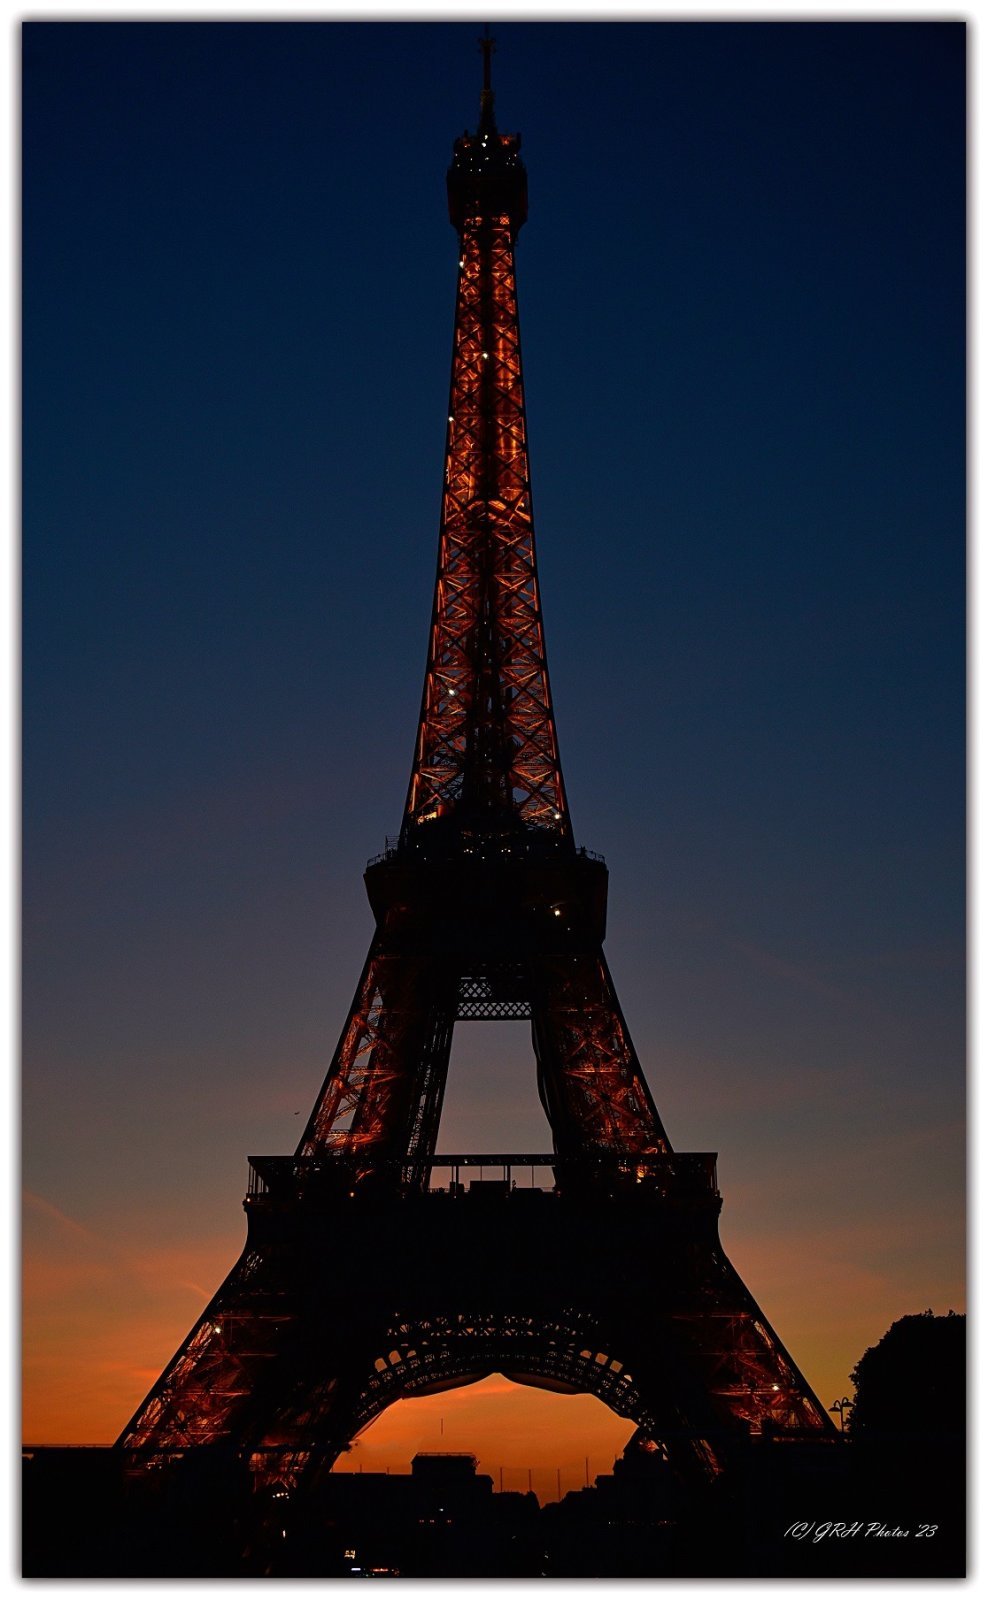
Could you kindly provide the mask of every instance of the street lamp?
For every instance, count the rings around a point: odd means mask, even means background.
[[[838,1413],[840,1421],[840,1431],[843,1435],[845,1428],[844,1413],[852,1404],[851,1400],[845,1396],[840,1400],[833,1403],[828,1409],[832,1412]]]

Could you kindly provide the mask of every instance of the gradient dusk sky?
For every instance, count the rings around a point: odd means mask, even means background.
[[[825,1405],[847,1392],[852,1364],[903,1313],[964,1307],[965,27],[957,23],[497,23],[498,124],[522,132],[531,195],[518,269],[540,570],[562,758],[578,841],[605,853],[611,873],[608,956],[640,1057],[675,1148],[718,1151],[726,1250]],[[480,62],[470,23],[28,24],[24,28],[24,922],[25,1436],[36,1441],[113,1439],[240,1252],[247,1153],[290,1152],[325,1074],[371,935],[362,868],[400,821],[419,701],[434,569],[456,267],[443,183],[453,138],[476,120]],[[545,1468],[618,1447],[629,1425],[586,1421],[591,1400],[566,1401],[491,1387],[393,1407],[357,1451],[405,1467],[415,1446],[475,1448],[490,1471],[509,1405],[527,1405],[515,1450]],[[456,1030],[441,1147],[547,1148],[526,1026],[470,1024]]]

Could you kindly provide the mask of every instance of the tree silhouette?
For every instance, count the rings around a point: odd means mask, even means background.
[[[935,1436],[962,1434],[964,1429],[966,1386],[966,1318],[951,1311],[942,1317],[929,1310],[897,1319],[876,1345],[866,1350],[851,1375],[857,1393],[849,1417],[849,1430],[854,1440],[876,1440],[910,1432]]]

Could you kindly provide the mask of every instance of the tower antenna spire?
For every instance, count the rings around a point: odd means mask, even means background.
[[[491,57],[497,47],[488,22],[485,26],[485,31],[479,40],[479,46],[483,56],[483,83],[480,100],[480,117],[478,132],[483,133],[495,131],[494,109],[494,95],[491,85]]]

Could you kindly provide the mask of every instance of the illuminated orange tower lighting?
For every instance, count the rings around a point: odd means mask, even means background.
[[[681,1472],[710,1478],[753,1439],[832,1438],[831,1422],[727,1259],[719,1240],[715,1156],[672,1153],[603,959],[608,873],[602,859],[575,845],[563,781],[546,662],[535,553],[515,270],[515,242],[528,210],[519,136],[498,132],[486,39],[479,126],[456,141],[446,183],[459,258],[438,565],[423,696],[402,830],[364,874],[376,931],[328,1074],[294,1157],[251,1157],[247,1242],[237,1264],[117,1442],[135,1474],[218,1453],[251,1468],[259,1485],[297,1496],[321,1477],[356,1434],[396,1398],[434,1391],[499,1371],[522,1382],[596,1395],[662,1447]],[[436,1144],[454,1024],[475,1019],[529,1021],[551,1153],[436,1154]],[[513,1169],[547,1170],[550,1185],[513,1188]],[[503,1174],[495,1182],[466,1181],[480,1165]]]

